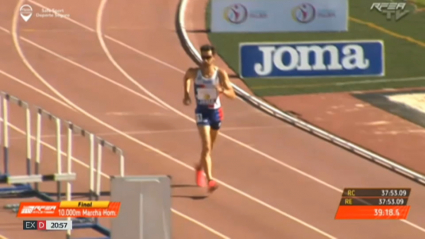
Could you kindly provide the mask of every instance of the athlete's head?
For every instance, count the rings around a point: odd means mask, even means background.
[[[211,45],[204,45],[200,47],[201,57],[204,65],[210,65],[213,63],[216,52],[215,47]]]

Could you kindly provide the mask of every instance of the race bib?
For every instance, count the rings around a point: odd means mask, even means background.
[[[212,101],[216,100],[218,96],[217,91],[215,88],[201,88],[197,90],[197,99],[203,101]]]

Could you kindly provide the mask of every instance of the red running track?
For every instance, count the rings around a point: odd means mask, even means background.
[[[41,12],[40,6],[64,10],[72,19],[34,17],[27,22],[18,19],[18,33],[21,38],[15,45],[11,36],[13,32],[13,14],[17,1],[2,0],[0,24],[1,51],[5,57],[0,62],[0,80],[3,90],[48,110],[102,136],[123,149],[126,154],[126,173],[130,175],[157,174],[173,175],[173,228],[174,238],[352,238],[420,238],[425,235],[424,208],[425,191],[423,187],[389,171],[262,113],[240,100],[231,101],[223,100],[225,115],[222,134],[213,153],[214,175],[222,185],[214,194],[204,200],[192,200],[193,196],[205,195],[204,190],[194,187],[177,187],[194,184],[193,164],[198,160],[199,150],[198,136],[193,121],[193,108],[181,105],[183,71],[194,64],[181,48],[175,29],[175,17],[178,0],[132,1],[127,0],[93,1],[69,1],[45,0],[29,1],[35,12]],[[334,218],[343,187],[411,187],[413,191],[409,201],[412,208],[408,221],[335,221]],[[11,79],[15,77],[78,110],[73,112],[59,103]],[[0,234],[15,239],[23,238],[24,232],[3,227],[0,222]],[[75,166],[79,178],[75,188],[83,188],[86,182],[87,167]],[[117,174],[117,163],[112,160],[105,162],[103,172],[108,175]],[[80,160],[87,163],[86,150],[82,145],[76,152]],[[2,218],[13,218],[9,214],[2,212]],[[39,238],[48,238],[46,234],[33,235]],[[98,39],[96,28],[102,29]],[[159,106],[158,101],[165,103],[167,107]],[[88,234],[75,230],[76,235]]]

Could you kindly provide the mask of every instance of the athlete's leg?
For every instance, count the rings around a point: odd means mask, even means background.
[[[210,145],[210,162],[211,160],[211,152],[214,146],[214,144],[217,138],[219,130],[221,126],[221,122],[223,118],[223,113],[221,108],[220,108],[213,111],[212,112],[210,120],[210,129],[209,133]],[[212,176],[208,181],[208,190],[210,193],[217,189],[218,187],[217,182],[216,184],[215,180],[211,180]]]
[[[217,129],[215,129],[211,128],[210,131],[210,135],[211,147],[211,151],[213,150],[215,143],[216,139],[218,135],[219,130]]]
[[[206,172],[207,172],[206,168],[208,165],[206,166],[206,160],[204,154],[205,154],[204,145],[208,146],[210,144],[206,141],[209,139],[209,135],[202,133],[203,132],[208,132],[210,128],[210,124],[208,115],[208,111],[206,111],[202,109],[197,108],[195,111],[198,130],[201,136],[201,146],[202,144],[200,159],[199,164],[198,162],[195,166],[196,170],[196,182],[199,187],[203,187],[207,186],[206,177]]]
[[[202,147],[201,150],[201,154],[199,166],[201,166],[203,169],[206,175],[208,181],[212,181],[212,172],[211,151],[212,147],[211,142],[211,137],[210,133],[211,129],[210,126],[204,125],[198,125],[198,131],[201,139],[201,143]]]
[[[218,128],[216,124],[212,124],[210,130],[210,151],[211,153],[219,131],[219,126]],[[218,187],[218,186],[214,179],[213,181],[211,178],[212,178],[211,173],[212,163],[211,154],[210,152],[209,157],[209,162],[210,160],[209,168],[210,172],[209,173],[210,177],[208,179],[208,191],[211,193],[217,189]]]
[[[216,110],[215,110],[212,116],[211,122],[210,124],[211,128],[210,133],[211,146],[211,150],[212,150],[215,144],[216,139],[218,135],[219,129],[221,128],[221,124],[223,117],[223,112],[221,108],[220,108]]]

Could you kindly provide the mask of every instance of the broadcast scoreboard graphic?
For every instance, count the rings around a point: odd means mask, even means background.
[[[114,218],[118,216],[121,204],[120,202],[98,201],[63,201],[61,202],[24,202],[20,203],[19,211],[18,212],[17,217],[24,218],[56,218],[79,217],[102,218]]]
[[[98,201],[65,201],[61,202],[21,202],[17,216],[19,218],[73,218],[77,217],[96,218],[114,218],[118,216],[121,204],[120,202]],[[23,230],[72,230],[72,220],[23,220]]]
[[[335,219],[352,219],[372,219],[376,220],[389,219],[406,219],[410,210],[410,206],[406,206],[411,192],[411,188],[345,188],[336,214]]]
[[[28,221],[30,220],[24,220],[23,223],[23,229],[26,230],[72,230],[72,221],[58,220],[40,220],[36,221],[34,220]]]

